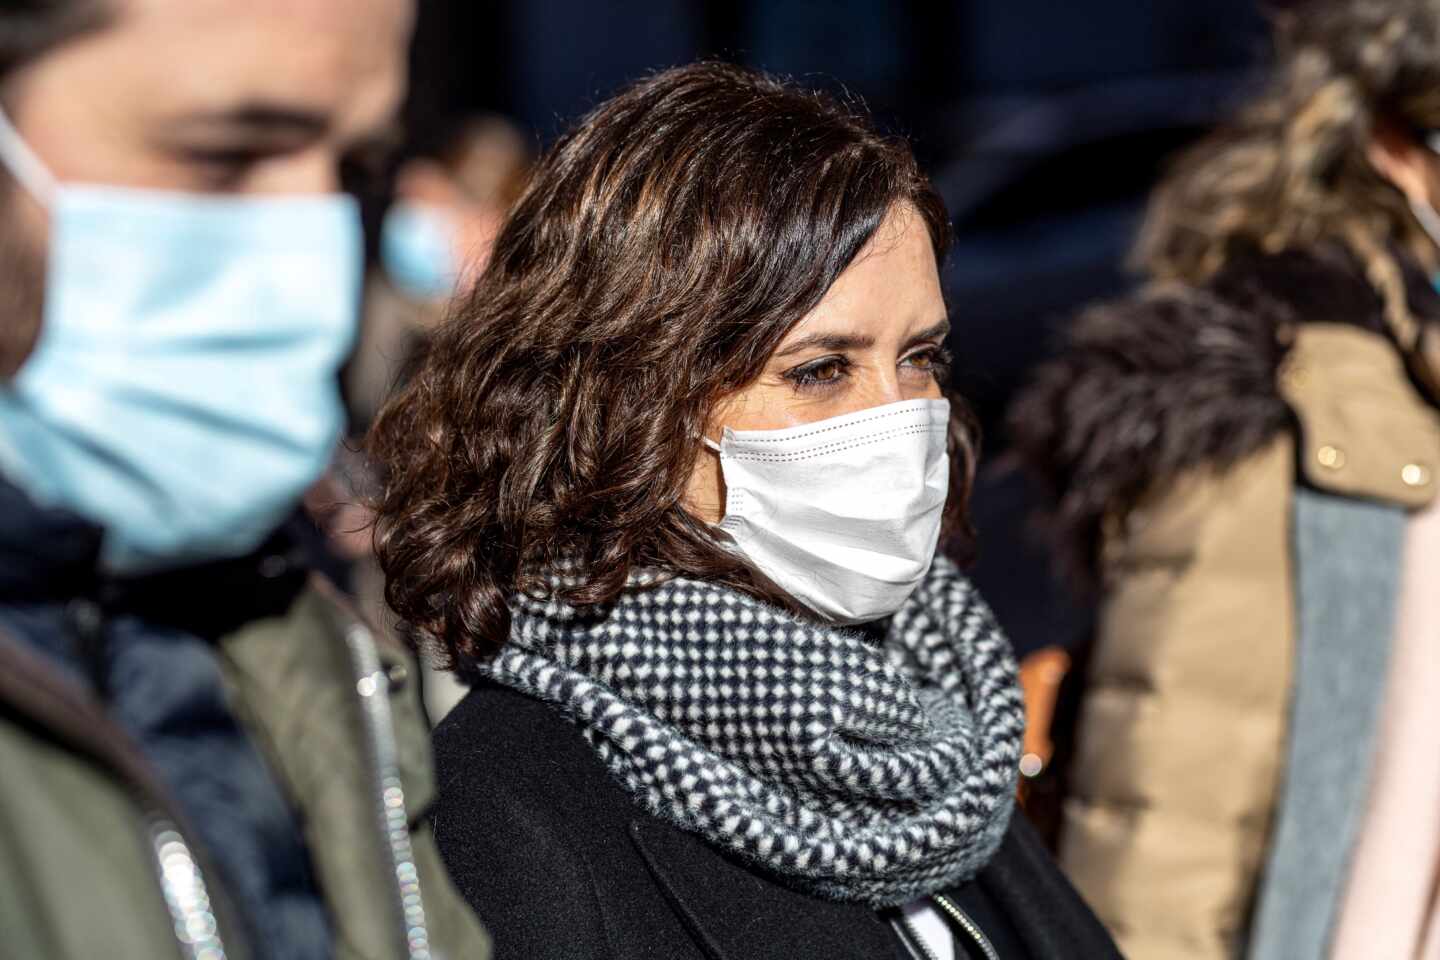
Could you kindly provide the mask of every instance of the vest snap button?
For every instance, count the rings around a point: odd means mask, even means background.
[[[1309,378],[1308,371],[1297,362],[1288,367],[1282,375],[1285,384],[1293,391],[1301,391],[1307,386]]]
[[[1431,478],[1431,474],[1429,469],[1423,465],[1415,463],[1411,463],[1404,466],[1401,471],[1402,482],[1411,487],[1419,487],[1429,485]]]
[[[1316,454],[1316,459],[1321,466],[1332,470],[1338,470],[1343,468],[1346,462],[1346,456],[1343,451],[1333,445],[1325,445],[1320,447]]]

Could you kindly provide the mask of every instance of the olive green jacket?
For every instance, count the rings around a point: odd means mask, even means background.
[[[282,616],[253,621],[220,641],[221,660],[237,715],[268,759],[299,818],[330,919],[335,956],[347,960],[489,957],[487,936],[445,874],[425,816],[433,794],[428,735],[408,654],[378,639],[330,585],[315,577]],[[228,896],[183,815],[134,744],[89,694],[23,645],[0,635],[0,864],[0,928],[5,956],[60,960],[104,958],[254,958]]]

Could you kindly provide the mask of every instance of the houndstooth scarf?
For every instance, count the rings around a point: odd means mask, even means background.
[[[862,631],[808,622],[728,588],[677,578],[630,590],[600,614],[531,598],[515,602],[511,643],[480,672],[495,681],[554,704],[578,726],[624,788],[646,809],[814,895],[881,906],[903,903],[971,878],[995,853],[1010,818],[1024,717],[1012,655],[987,606],[951,562],[938,557],[926,579],[892,620],[885,645],[868,639]]]

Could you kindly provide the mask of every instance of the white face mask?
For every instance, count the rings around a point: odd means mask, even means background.
[[[295,508],[304,490],[324,471],[344,420],[336,373],[354,337],[362,260],[360,218],[355,200],[341,196],[242,199],[57,182],[0,113],[0,160],[50,212],[50,241],[43,321],[38,345],[11,382],[0,381],[0,471],[38,501],[67,508],[105,527],[101,563],[113,572],[136,573],[199,560],[241,555],[256,545]]]
[[[842,625],[881,619],[897,611],[929,570],[934,557],[949,486],[948,430],[950,406],[947,400],[918,400],[894,403],[793,428],[738,432],[725,428],[720,444],[705,442],[719,452],[727,494],[725,515],[719,526],[733,540],[733,546],[778,587],[824,619]]]

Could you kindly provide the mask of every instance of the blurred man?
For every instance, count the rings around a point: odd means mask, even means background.
[[[431,789],[425,734],[406,655],[385,645],[306,568],[285,521],[326,463],[343,421],[336,373],[353,340],[361,265],[360,219],[340,180],[384,146],[400,94],[412,12],[406,0],[10,0],[0,13],[0,521],[0,919],[7,957],[485,957],[485,936],[444,877],[423,817]]]

